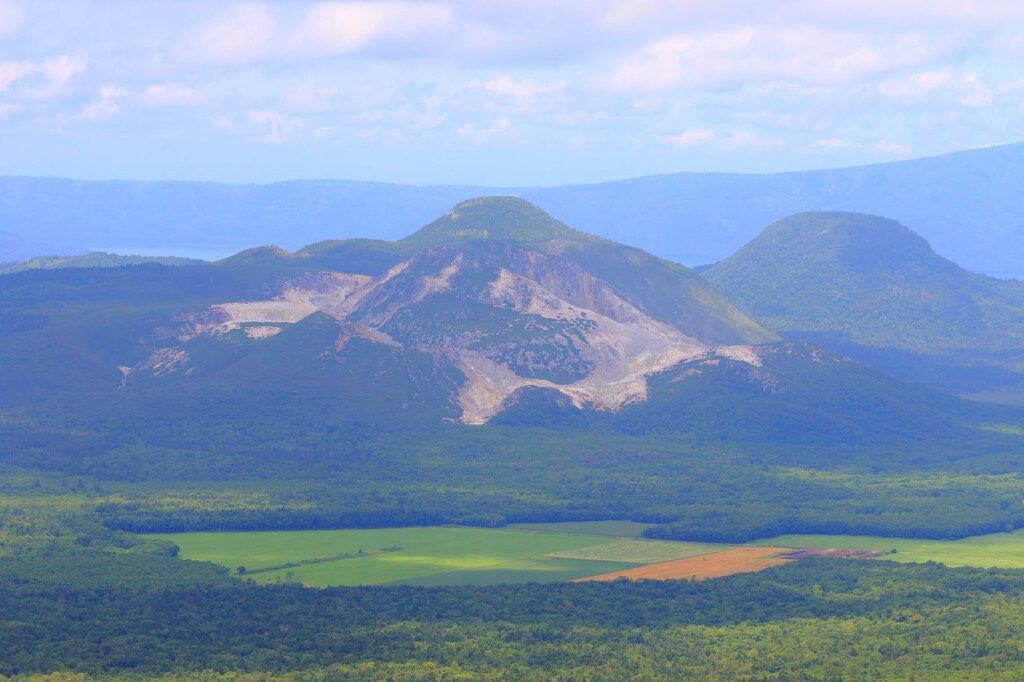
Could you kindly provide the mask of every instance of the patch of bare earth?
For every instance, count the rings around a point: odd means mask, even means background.
[[[251,327],[246,327],[245,332],[248,337],[255,340],[260,340],[274,336],[282,331],[282,327],[272,326],[255,326]]]
[[[589,376],[569,384],[519,377],[508,368],[478,354],[464,351],[452,353],[453,359],[468,378],[459,396],[465,423],[482,424],[504,408],[506,399],[519,389],[528,386],[558,390],[578,407],[616,410],[627,404],[645,400],[647,396],[647,376],[670,367],[681,361],[701,356],[708,351],[706,346],[667,324],[654,320],[614,294],[603,284],[581,275],[580,292],[552,291],[536,281],[503,269],[490,284],[484,301],[496,306],[556,320],[573,320],[588,328],[587,332],[573,341],[580,353],[594,368]],[[563,294],[578,303],[590,303],[594,308],[582,308],[565,299]]]
[[[775,555],[789,550],[785,548],[759,547],[750,546],[731,549],[704,555],[660,563],[578,579],[573,582],[596,581],[608,581],[623,578],[634,580],[648,579],[659,580],[679,579],[700,580],[747,572],[756,572],[769,567],[783,564],[789,561]]]

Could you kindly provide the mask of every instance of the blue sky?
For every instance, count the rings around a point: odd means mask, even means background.
[[[552,185],[683,171],[773,172],[883,162],[1024,140],[1024,4],[1016,0],[779,0],[768,2],[717,0],[502,0],[350,2],[215,2],[208,0],[0,0],[0,174],[83,178],[172,179],[260,182],[305,178],[334,178],[428,184]]]

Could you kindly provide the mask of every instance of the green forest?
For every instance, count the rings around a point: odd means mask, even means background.
[[[728,352],[697,354],[647,378],[647,399],[612,409],[581,409],[556,390],[524,389],[485,425],[462,424],[456,394],[466,376],[450,355],[368,340],[346,321],[318,311],[258,342],[239,329],[180,341],[217,302],[265,300],[312,266],[379,275],[400,257],[394,245],[343,241],[296,254],[258,248],[219,265],[164,268],[155,265],[27,272],[4,276],[0,296],[0,673],[8,679],[384,680],[795,679],[1020,679],[1024,674],[1024,572],[873,560],[811,559],[709,581],[416,585],[310,588],[291,580],[269,583],[230,566],[182,559],[173,533],[191,532],[505,526],[594,521],[632,522],[644,538],[737,544],[791,533],[941,540],[1024,529],[1024,413],[1012,407],[970,402],[901,380],[808,342],[765,337],[746,363]],[[427,322],[415,325],[398,313],[385,329],[440,346],[484,320],[506,364],[561,381],[579,376],[586,364],[541,345],[514,346],[529,319],[443,296],[426,299]],[[731,309],[688,272],[613,245],[586,242],[565,272],[586,266],[620,289],[640,270],[634,301],[653,310],[665,282],[694,296],[666,301],[660,316],[681,321],[709,308],[708,329],[722,334]],[[411,556],[384,542],[279,561],[275,567],[393,550],[389,560]],[[127,372],[152,357],[186,352],[194,363],[180,373]],[[560,339],[591,331],[587,324],[546,323]],[[476,245],[488,255],[510,260],[514,251]],[[417,279],[393,296],[415,300]],[[756,324],[740,316],[739,329],[758,332]],[[566,571],[562,579],[597,575]],[[474,269],[465,278],[490,281]]]
[[[123,547],[83,546],[81,535],[67,545],[56,539],[0,561],[0,675],[22,681],[71,670],[96,679],[377,679],[410,680],[473,679],[809,679],[1015,679],[1024,673],[1024,572],[848,560],[805,560],[766,571],[703,582],[657,581],[469,587],[378,587],[313,589],[292,585],[260,586],[225,576],[212,565],[176,560],[166,545]]]

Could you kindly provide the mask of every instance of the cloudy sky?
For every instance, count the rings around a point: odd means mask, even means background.
[[[335,178],[430,184],[551,185],[682,171],[772,172],[875,163],[1024,140],[1024,3],[1016,0],[465,0],[353,2],[164,0],[0,0],[0,174],[83,178],[176,179],[259,182],[304,178]]]

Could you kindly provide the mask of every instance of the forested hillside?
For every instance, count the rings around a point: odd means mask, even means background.
[[[975,274],[936,254],[922,237],[895,221],[876,216],[836,212],[808,212],[773,223],[755,239],[728,258],[701,274],[719,290],[751,316],[788,337],[817,340],[893,373],[958,392],[1019,388],[1024,382],[1019,369],[1024,338],[1024,283]]]

